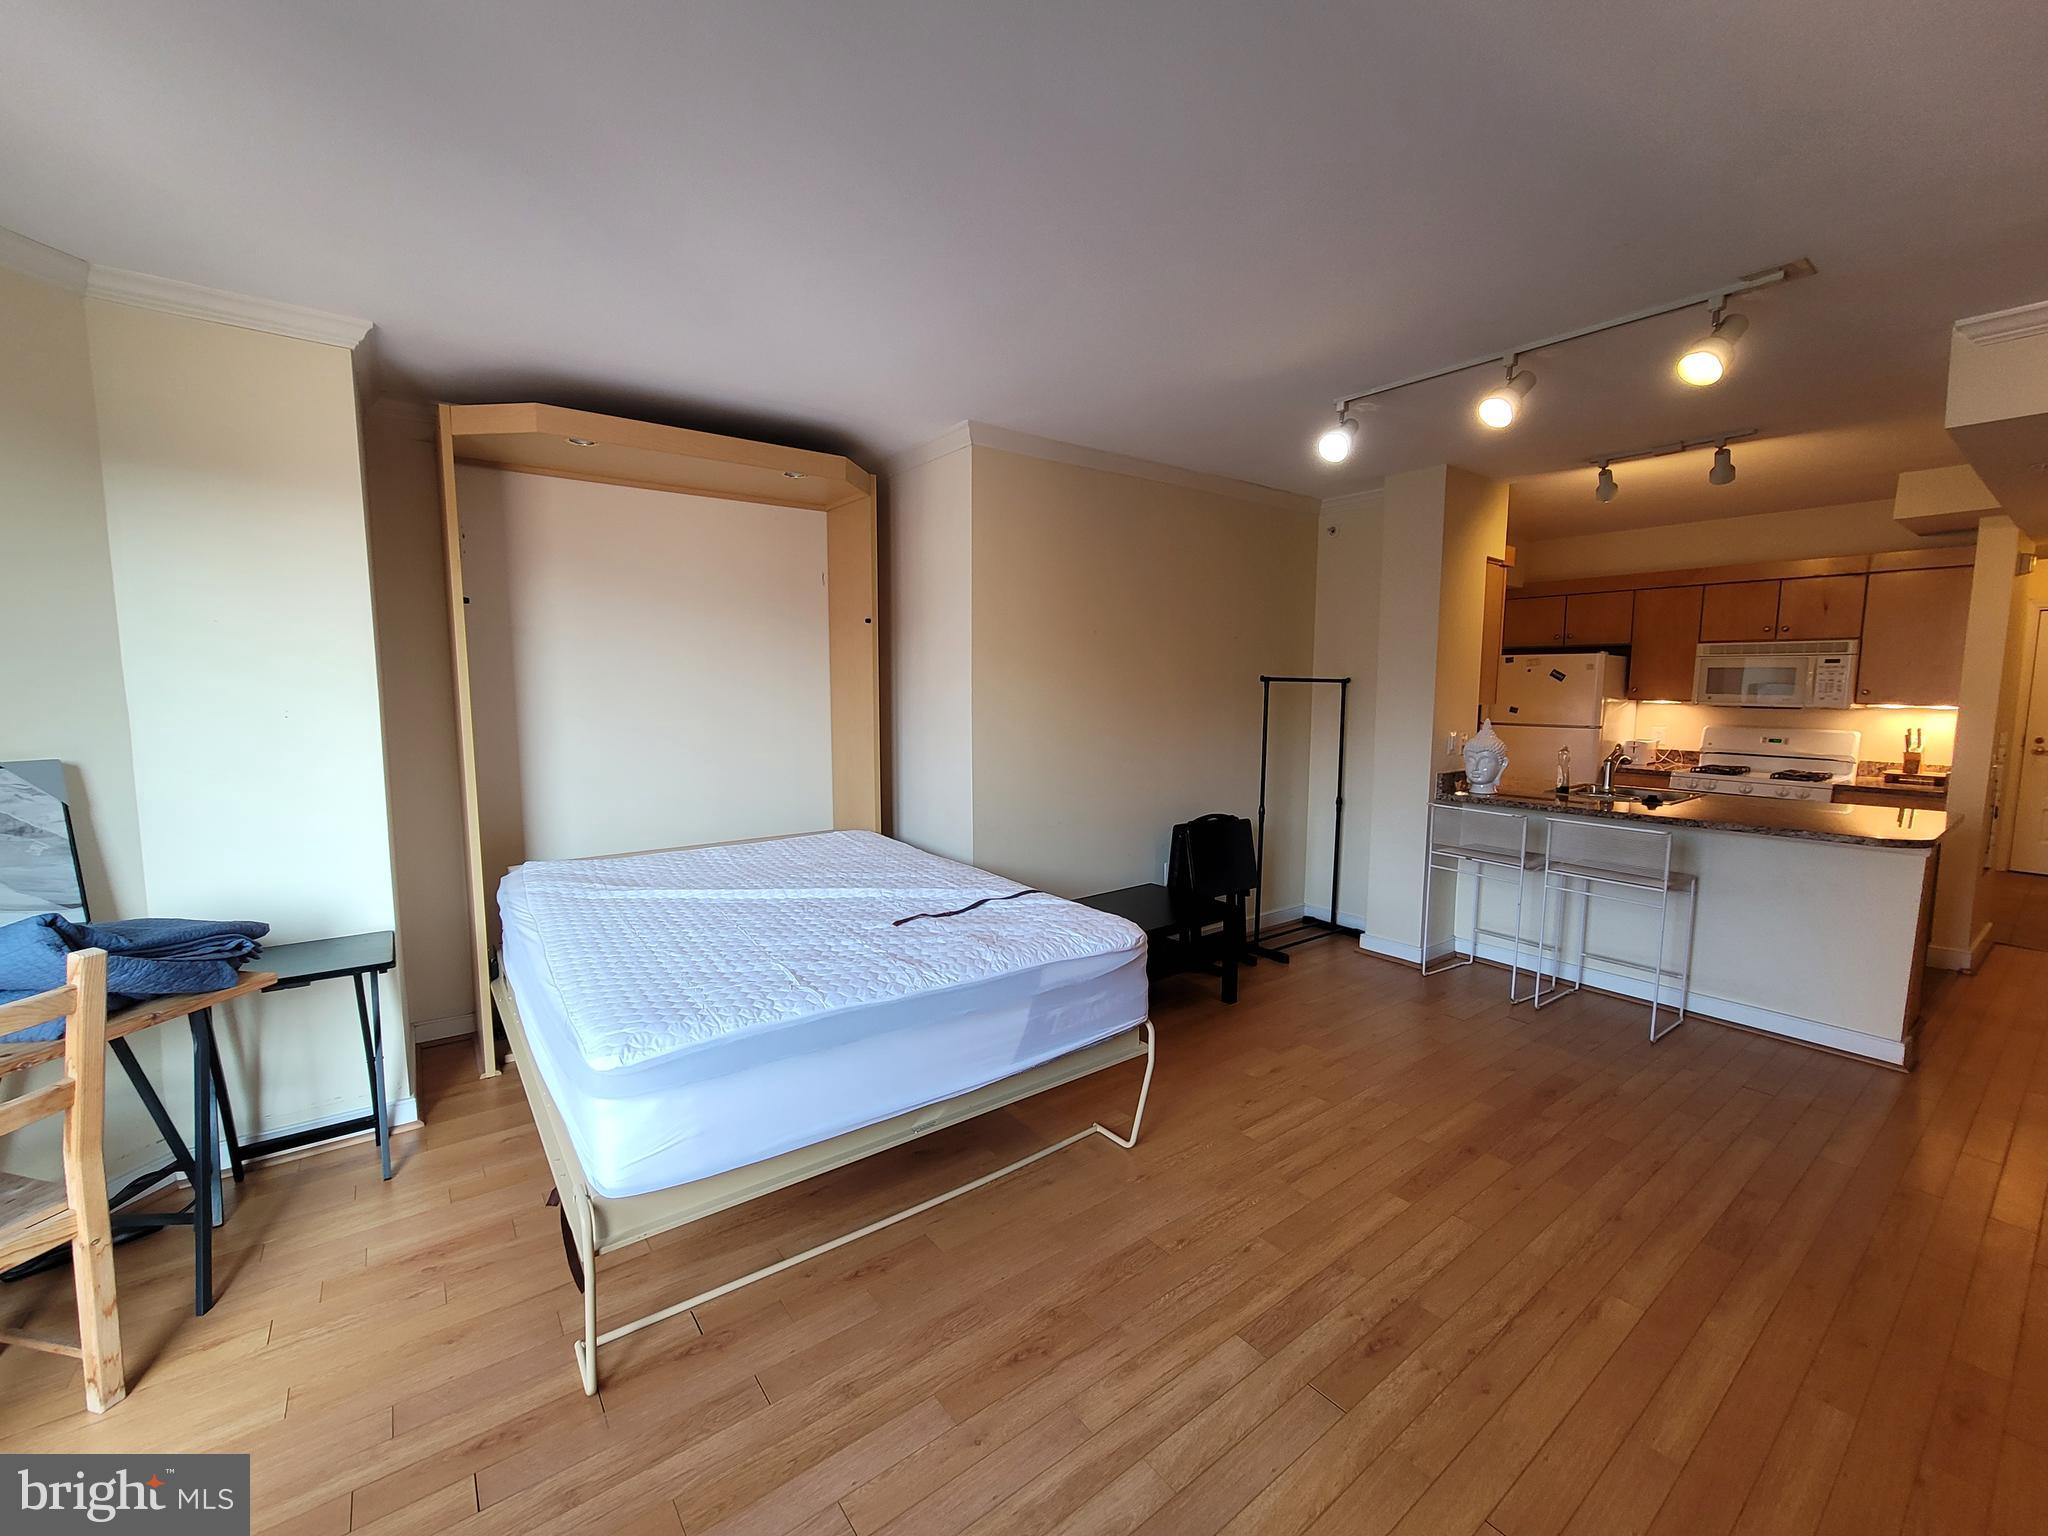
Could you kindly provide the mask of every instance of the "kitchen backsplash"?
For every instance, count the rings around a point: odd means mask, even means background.
[[[1906,729],[1915,727],[1924,733],[1922,756],[1925,765],[1945,765],[1952,761],[1957,713],[1952,710],[1896,709],[1806,710],[1719,707],[1682,704],[1642,704],[1637,707],[1634,736],[1658,738],[1664,754],[1696,754],[1705,726],[1729,724],[1757,727],[1767,725],[1857,731],[1860,736],[1860,758],[1869,763],[1895,767],[1901,760]]]

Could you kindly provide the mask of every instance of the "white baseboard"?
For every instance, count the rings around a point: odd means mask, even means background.
[[[1909,1055],[1908,1042],[1889,1040],[1856,1031],[1693,990],[1690,997],[1688,1014],[1814,1045],[1891,1066],[1904,1067]],[[1651,993],[1649,977],[1605,968],[1589,962],[1586,971],[1586,986],[1648,1003]],[[1420,947],[1367,934],[1361,937],[1361,948],[1382,957],[1414,965],[1421,964]],[[1512,945],[1482,938],[1476,950],[1479,957],[1505,967],[1512,958]],[[1526,946],[1521,957],[1525,969],[1531,958]]]
[[[251,1130],[243,1128],[245,1140],[250,1142],[343,1124],[360,1117],[364,1111],[351,1111],[339,1115],[284,1125],[261,1125]],[[406,1096],[391,1101],[390,1122],[394,1132],[417,1127],[420,1122],[416,1096]],[[162,1160],[169,1156],[167,1148],[162,1153],[135,1166],[108,1169],[109,1189],[118,1190],[132,1180],[162,1165]],[[368,1139],[372,1132],[363,1131],[339,1132],[330,1140],[311,1142],[283,1156],[298,1156],[320,1150],[325,1146],[352,1137]],[[215,1152],[216,1166],[225,1172],[230,1166],[226,1142],[223,1137]],[[173,1175],[160,1181],[153,1189],[184,1182],[182,1175]]]
[[[1993,927],[1988,921],[1977,932],[1968,948],[1929,944],[1926,953],[1926,964],[1938,969],[1961,972],[1973,972],[1981,967],[1993,943]]]
[[[1361,932],[1359,943],[1362,950],[1380,957],[1413,965],[1420,965],[1423,952],[1418,944],[1389,938],[1367,932]]]
[[[417,1044],[428,1044],[471,1037],[475,1030],[475,1016],[473,1011],[439,1018],[413,1021],[410,1027],[413,1041]]]
[[[1330,921],[1330,908],[1325,904],[1307,903],[1300,910],[1302,915],[1322,921]],[[1336,920],[1337,926],[1363,930],[1364,922],[1361,915],[1343,912],[1340,907]]]

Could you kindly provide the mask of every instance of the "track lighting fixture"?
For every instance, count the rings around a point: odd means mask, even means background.
[[[1747,329],[1747,319],[1742,315],[1727,315],[1722,305],[1713,309],[1709,334],[1692,343],[1676,362],[1675,371],[1680,380],[1695,387],[1704,387],[1717,383],[1732,366],[1735,345]]]
[[[1639,450],[1606,454],[1585,461],[1598,470],[1594,492],[1596,500],[1604,504],[1612,501],[1618,493],[1618,485],[1610,466],[1614,463],[1665,457],[1713,446],[1715,451],[1712,465],[1707,476],[1709,483],[1719,486],[1733,483],[1736,474],[1728,444],[1756,437],[1761,429],[1751,428],[1697,439],[1686,439]]]
[[[1344,462],[1356,444],[1357,426],[1348,413],[1359,403],[1389,393],[1505,361],[1507,380],[1475,403],[1478,420],[1490,429],[1500,430],[1514,424],[1535,375],[1514,365],[1519,356],[1704,305],[1710,310],[1711,331],[1682,353],[1674,370],[1683,382],[1702,387],[1716,383],[1732,367],[1735,347],[1747,327],[1746,317],[1725,312],[1730,299],[1815,274],[1814,264],[1804,257],[1743,276],[1712,290],[1640,309],[1618,317],[1534,341],[1504,355],[1498,352],[1405,377],[1337,400],[1338,424],[1317,438],[1317,452],[1326,462]]]
[[[1535,376],[1527,370],[1516,370],[1514,358],[1505,359],[1506,378],[1504,383],[1481,398],[1476,405],[1477,417],[1483,425],[1498,430],[1512,425],[1519,413],[1521,403],[1535,384]]]
[[[1359,423],[1347,414],[1340,414],[1337,423],[1317,438],[1316,449],[1319,457],[1329,463],[1340,463],[1348,459],[1355,447],[1359,431]]]

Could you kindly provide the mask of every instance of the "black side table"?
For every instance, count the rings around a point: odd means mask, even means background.
[[[268,991],[299,989],[320,981],[348,977],[353,983],[371,1095],[371,1112],[350,1120],[236,1146],[231,1124],[227,1132],[238,1179],[243,1158],[285,1151],[302,1145],[374,1128],[384,1181],[392,1178],[389,1113],[385,1082],[379,977],[395,967],[395,935],[389,930],[264,947],[258,964],[278,977]]]
[[[1201,923],[1221,922],[1225,928],[1218,945],[1204,946],[1198,928],[1190,944],[1188,929],[1175,909],[1167,886],[1157,884],[1144,884],[1078,898],[1079,905],[1119,916],[1145,930],[1152,945],[1152,974],[1167,974],[1176,969],[1196,969],[1221,977],[1221,1001],[1234,1005],[1238,996],[1238,970],[1245,946],[1243,901],[1207,900],[1201,910]],[[1206,950],[1215,949],[1213,959]]]

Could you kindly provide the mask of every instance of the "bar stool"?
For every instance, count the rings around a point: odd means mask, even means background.
[[[1525,1001],[1535,994],[1519,995],[1520,962],[1523,950],[1523,889],[1525,873],[1541,867],[1541,856],[1528,850],[1528,817],[1517,813],[1462,805],[1430,804],[1422,926],[1422,975],[1431,975],[1474,963],[1480,934],[1480,900],[1488,871],[1505,872],[1515,885],[1515,913],[1510,971],[1510,1002]],[[1435,874],[1442,872],[1455,878],[1469,866],[1473,877],[1471,944],[1462,954],[1457,948],[1456,886],[1453,890],[1449,959],[1445,963],[1432,965],[1431,923]]]
[[[1658,912],[1657,950],[1650,966],[1605,955],[1603,961],[1648,973],[1651,979],[1650,1041],[1656,1042],[1683,1022],[1687,1013],[1696,909],[1696,877],[1670,870],[1672,836],[1665,831],[1560,817],[1551,819],[1543,864],[1543,903],[1538,938],[1534,1003],[1538,1009],[1583,986],[1588,948],[1587,922],[1594,898]],[[1568,987],[1560,982],[1568,915],[1561,912],[1555,953],[1550,942],[1551,894],[1581,896],[1580,947],[1577,979]],[[1672,894],[1682,893],[1687,903],[1687,927],[1682,965],[1675,973],[1663,964]],[[1676,1017],[1660,1031],[1658,1021],[1666,978],[1677,981],[1680,991]],[[1544,988],[1546,972],[1553,985]]]

